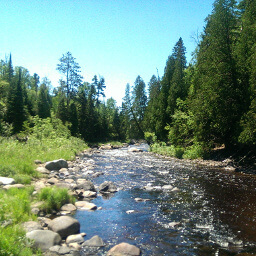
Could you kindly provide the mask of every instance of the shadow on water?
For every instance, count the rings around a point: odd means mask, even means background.
[[[103,209],[92,212],[86,211],[77,211],[75,217],[81,222],[81,232],[87,233],[87,239],[98,234],[108,245],[93,254],[86,248],[83,255],[104,255],[114,245],[121,242],[127,242],[141,248],[143,255],[221,255],[225,256],[236,255],[241,252],[256,253],[256,180],[253,176],[224,172],[217,170],[197,167],[192,164],[176,160],[168,160],[145,152],[139,153],[131,153],[124,149],[102,151],[91,156],[94,161],[96,171],[101,171],[105,174],[92,180],[96,186],[107,180],[112,181],[121,189],[109,198],[99,196],[92,202]],[[175,191],[161,189],[165,185],[171,185],[179,189]],[[134,198],[141,198],[150,200],[137,202]]]

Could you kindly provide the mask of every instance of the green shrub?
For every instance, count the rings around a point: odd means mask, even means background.
[[[184,148],[180,147],[176,147],[175,150],[175,157],[179,158],[179,159],[183,158],[184,150]]]
[[[46,212],[52,212],[52,210],[58,211],[63,205],[68,203],[72,203],[74,202],[74,198],[69,194],[67,189],[63,188],[59,188],[54,186],[52,187],[46,187],[41,190],[38,197],[40,201],[44,201],[44,203],[41,208],[41,210],[43,210]]]
[[[150,143],[150,144],[158,142],[157,141],[157,135],[156,137],[155,133],[145,132],[144,135],[146,141]]]
[[[184,153],[183,158],[188,159],[194,159],[203,158],[205,154],[205,151],[202,145],[198,143],[194,144],[186,149]]]
[[[28,242],[26,238],[25,237],[25,232],[20,226],[16,225],[10,225],[12,226],[2,227],[0,225],[0,255],[3,256],[29,256],[42,255],[41,251],[36,251],[29,247],[28,246]]]

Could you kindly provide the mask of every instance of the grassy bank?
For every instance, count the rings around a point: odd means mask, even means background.
[[[197,144],[195,144],[191,146],[186,148],[182,147],[176,147],[173,145],[169,146],[165,144],[167,143],[161,142],[159,143],[155,143],[150,146],[150,150],[155,153],[167,156],[174,157],[181,159],[196,159],[200,158],[201,159],[205,157],[206,153],[206,152],[201,145]]]
[[[47,195],[50,194],[53,199],[52,193],[56,194],[56,198],[67,193],[63,191],[59,194],[59,190],[44,191],[40,198],[32,197],[33,187],[29,186],[32,179],[39,177],[39,173],[35,171],[34,159],[40,160],[43,162],[61,158],[68,160],[74,159],[77,153],[87,148],[87,146],[82,140],[70,136],[68,129],[57,120],[53,121],[49,119],[43,120],[35,117],[33,128],[26,130],[27,141],[22,142],[14,138],[0,138],[0,176],[15,178],[16,183],[29,184],[25,189],[11,189],[7,191],[0,188],[0,256],[14,255],[25,256],[41,254],[40,252],[36,252],[29,248],[25,239],[25,233],[21,227],[21,223],[30,220],[37,219],[30,211],[30,205],[33,200],[45,199],[47,208],[51,203],[47,202]],[[25,136],[23,134],[18,136]]]

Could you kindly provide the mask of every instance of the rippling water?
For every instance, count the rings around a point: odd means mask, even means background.
[[[142,255],[236,255],[241,252],[256,253],[256,178],[252,176],[198,167],[190,163],[185,163],[178,160],[169,160],[146,152],[138,153],[131,153],[124,148],[122,149],[101,151],[88,157],[94,161],[94,171],[101,171],[105,174],[92,180],[97,186],[105,181],[112,181],[118,186],[119,191],[108,198],[100,196],[91,201],[103,209],[92,212],[86,211],[77,211],[75,217],[81,222],[81,232],[87,233],[87,239],[98,234],[108,246],[93,253],[85,249],[82,255],[104,255],[114,245],[121,242],[126,242],[138,246],[142,251]],[[175,191],[165,190],[160,188],[165,185],[171,185],[179,189]],[[137,197],[150,200],[141,202],[134,201]]]

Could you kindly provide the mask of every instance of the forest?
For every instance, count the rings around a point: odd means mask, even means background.
[[[85,82],[80,73],[81,68],[75,57],[69,52],[62,55],[57,63],[56,68],[60,74],[59,86],[53,88],[50,81],[46,77],[41,79],[37,74],[30,75],[29,70],[19,66],[13,67],[12,60],[15,56],[10,55],[0,62],[0,136],[5,137],[15,136],[20,139],[27,139],[36,121],[45,119],[52,123],[58,119],[69,129],[70,135],[80,138],[87,142],[101,142],[113,140],[124,141],[144,139],[158,147],[167,146],[175,151],[176,156],[180,155],[189,158],[203,157],[210,149],[223,146],[227,148],[245,148],[255,153],[256,142],[256,0],[244,0],[237,3],[232,0],[215,0],[211,14],[206,18],[204,30],[197,39],[197,45],[191,62],[187,64],[186,55],[186,50],[183,40],[179,38],[167,59],[163,76],[153,75],[147,86],[142,77],[138,76],[133,85],[127,84],[124,94],[122,106],[118,107],[114,98],[106,99],[104,92],[106,87],[104,77],[94,76],[91,82]]]

